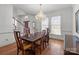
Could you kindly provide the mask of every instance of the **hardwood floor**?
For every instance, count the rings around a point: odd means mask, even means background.
[[[1,47],[0,48],[0,55],[15,55],[16,53],[16,44],[14,43],[7,46]]]
[[[64,41],[60,40],[52,40],[51,38],[49,46],[47,46],[49,47],[45,49],[42,53],[44,55],[63,55],[64,53],[64,47],[63,49],[64,45]]]
[[[64,48],[63,50],[64,45],[64,41],[62,40],[56,40],[50,39],[49,44],[49,46],[42,51],[42,55],[63,55],[64,53]],[[16,44],[14,43],[12,44],[11,44],[7,46],[1,47],[0,50],[0,55],[16,55]]]

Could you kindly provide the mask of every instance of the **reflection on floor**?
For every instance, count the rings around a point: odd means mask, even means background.
[[[50,43],[49,46],[42,51],[42,55],[63,55],[64,53],[64,42],[65,41],[61,40],[50,39]],[[1,47],[0,50],[0,55],[16,55],[16,44],[14,43],[12,44],[11,44],[7,46]]]

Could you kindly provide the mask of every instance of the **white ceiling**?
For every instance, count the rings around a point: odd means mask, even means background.
[[[24,10],[26,12],[30,14],[37,14],[39,12],[40,4],[15,4],[14,7],[17,7]],[[42,8],[44,13],[47,13],[57,10],[69,7],[72,7],[72,4],[42,4]]]

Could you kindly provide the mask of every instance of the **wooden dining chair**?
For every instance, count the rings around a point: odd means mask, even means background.
[[[39,49],[40,53],[40,55],[42,51],[44,46],[42,45],[44,45],[44,41],[43,41],[45,38],[45,31],[43,31],[42,34],[39,34],[43,36],[40,38],[40,40],[35,43],[36,47]]]
[[[46,34],[47,40],[47,45],[49,45],[49,28],[47,28],[47,36]]]
[[[14,36],[16,41],[17,47],[17,55],[18,55],[20,51],[21,51],[23,55],[25,54],[26,50],[32,47],[32,45],[31,44],[23,43],[21,38],[20,40],[20,32],[18,31],[14,31]]]
[[[43,48],[47,47],[48,44],[49,46],[49,29],[47,27],[46,33],[44,39],[44,46],[43,44],[44,47]]]

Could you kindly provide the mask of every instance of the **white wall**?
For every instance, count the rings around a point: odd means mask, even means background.
[[[68,7],[70,8],[67,8],[59,10],[52,12],[49,14],[48,13],[49,20],[50,21],[51,21],[51,17],[54,16],[61,16],[61,35],[50,35],[51,38],[57,38],[64,39],[64,36],[65,34],[70,32],[71,33],[72,33],[73,25],[72,26],[73,19],[73,15],[72,17],[73,11],[72,7]],[[49,21],[49,27],[50,29],[50,23]]]
[[[0,5],[0,47],[3,46],[7,45],[8,44],[13,43],[15,41],[13,35],[13,26],[12,22],[13,24],[12,20],[13,14],[13,9],[12,5],[6,5],[2,4],[4,5]]]

